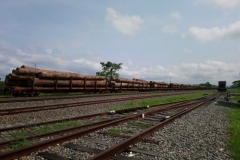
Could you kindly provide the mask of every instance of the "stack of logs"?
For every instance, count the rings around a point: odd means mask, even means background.
[[[133,78],[133,80],[121,78],[116,78],[111,80],[111,86],[113,90],[118,90],[116,89],[121,90],[146,90],[150,89],[150,85],[148,81],[144,80],[137,79]]]
[[[77,74],[78,73],[63,72],[34,68],[23,65],[23,66],[17,68],[5,77],[5,85],[8,86],[13,86],[21,87],[26,89],[39,90],[43,91],[44,90],[86,90],[86,88],[89,90],[97,90],[95,89],[102,90],[100,89],[105,90],[107,89],[107,81],[106,77],[102,76],[96,76]]]

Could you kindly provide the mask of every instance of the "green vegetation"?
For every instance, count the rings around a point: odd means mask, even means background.
[[[102,66],[102,71],[100,72],[96,72],[96,75],[99,76],[104,76],[108,78],[108,79],[117,78],[119,77],[119,74],[115,72],[123,68],[121,67],[122,63],[116,64],[117,63],[113,63],[109,61],[107,63],[101,62],[100,63]]]
[[[232,82],[232,86],[231,84],[230,88],[236,88],[240,89],[240,80],[239,80]]]
[[[107,119],[103,117],[102,117],[96,117],[95,116],[94,121],[102,121]]]
[[[240,96],[233,96],[235,97],[231,98],[231,100],[236,102],[240,101]]]
[[[217,86],[209,83],[210,82],[205,82],[207,83],[202,83],[198,85],[203,86],[210,88],[217,88]]]
[[[11,135],[12,138],[15,139],[22,139],[26,138],[26,132],[16,131],[18,132],[13,132]]]
[[[124,133],[122,134],[134,133],[132,132],[134,131],[125,129],[117,128],[113,128],[109,129],[105,132],[115,134],[119,134]]]
[[[81,126],[82,124],[81,122],[77,121],[64,121],[66,122],[58,123],[57,123],[53,125],[47,125],[39,127],[33,127],[32,129],[33,133],[31,134],[42,134],[51,132],[59,130],[61,130],[73,127]],[[27,140],[26,139],[27,132],[23,131],[12,132],[11,137],[14,139],[21,139],[10,147],[9,149],[15,149],[31,145],[34,142]]]
[[[66,122],[58,123],[57,123],[53,125],[47,125],[40,127],[33,128],[34,133],[38,134],[42,134],[51,132],[59,130],[61,130],[73,127],[81,126],[82,124],[81,122],[77,121],[64,121]]]
[[[232,154],[235,159],[240,160],[240,137],[239,139],[240,131],[240,104],[237,104],[231,109],[227,111],[227,116],[229,117],[230,121],[230,125],[229,130],[228,130],[230,134],[230,138],[228,142],[229,149],[231,150]],[[236,96],[238,97],[234,97],[232,100],[236,101],[240,100],[240,96]]]
[[[81,122],[77,121],[63,121],[65,122],[58,123],[51,125],[46,125],[39,127],[33,127],[31,128],[32,132],[31,134],[42,134],[51,132],[59,130],[61,130],[73,127],[81,126],[82,124]],[[15,139],[25,139],[27,134],[25,131],[16,131],[18,132],[13,132],[11,135],[12,138]]]
[[[133,121],[130,121],[128,124],[132,126],[142,127],[143,128],[147,128],[151,127],[151,124],[141,123]]]
[[[240,93],[240,88],[228,88],[228,91],[231,93],[238,93],[236,92]]]
[[[125,105],[121,106],[116,106],[109,109],[111,110],[116,110],[127,109],[139,107],[141,106],[154,105],[167,103],[180,101],[193,99],[198,98],[203,96],[203,94],[212,94],[216,92],[217,91],[204,91],[206,92],[194,93],[186,95],[177,96],[173,97],[158,99],[160,98],[148,100],[143,100],[137,103],[131,102]]]
[[[25,139],[26,138],[22,139],[17,142],[9,147],[10,150],[15,149],[16,149],[28,146],[32,144],[33,144],[33,142]]]
[[[15,132],[11,134],[11,137],[14,139],[18,139],[20,140],[10,146],[9,149],[10,150],[19,148],[28,146],[32,144],[32,141],[30,141],[26,140],[26,132],[21,132],[17,131],[19,132]]]
[[[0,87],[5,87],[5,83],[2,81],[0,81]]]

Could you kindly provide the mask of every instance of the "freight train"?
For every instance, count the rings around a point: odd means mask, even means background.
[[[227,90],[226,85],[226,81],[218,81],[218,91],[221,92],[225,92]]]
[[[102,93],[111,92],[134,91],[171,91],[194,90],[200,90],[207,89],[206,87],[198,85],[183,84],[171,83],[170,84],[163,82],[148,81],[140,79],[126,79],[122,78],[108,79],[104,76],[100,76],[84,75],[75,73],[63,72],[48,70],[34,68],[22,65],[24,66],[17,68],[5,77],[5,87],[1,89],[3,93],[11,93],[15,96],[38,96],[40,92],[81,92],[88,93],[86,92]]]

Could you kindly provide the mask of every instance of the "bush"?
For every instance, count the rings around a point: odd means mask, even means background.
[[[0,87],[4,87],[5,85],[6,84],[2,81],[0,81]]]

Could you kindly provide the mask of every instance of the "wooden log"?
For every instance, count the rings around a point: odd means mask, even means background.
[[[106,80],[106,77],[104,76],[98,76],[84,75],[76,73],[64,72],[49,70],[41,69],[25,66],[24,65],[20,68],[17,68],[16,70],[16,74],[21,75],[31,75],[35,74],[37,78],[46,79],[56,79],[57,76],[59,80],[60,79],[71,79],[71,76],[73,80],[85,79],[86,78],[88,80]]]
[[[93,90],[91,91],[98,90],[105,90],[105,87],[97,87],[95,90],[95,87],[89,87],[85,89],[83,88],[85,87],[74,87],[70,90],[69,87],[59,87],[55,89],[55,87],[34,87],[34,91],[38,91],[42,92],[40,91],[45,92],[43,91],[47,92],[56,91],[54,90],[58,91],[80,91]],[[30,87],[20,87],[16,86],[18,87],[13,87],[13,91],[30,91],[33,89]]]
[[[55,79],[57,77],[60,79],[71,79],[71,76],[73,80],[84,80],[82,79],[91,80],[106,80],[106,77],[104,76],[96,76],[84,75],[75,73],[53,72],[40,72],[38,75],[39,78],[44,79]]]
[[[117,82],[113,83],[115,82],[111,83],[111,87],[116,88],[122,88],[120,87],[125,88],[134,88],[132,87],[137,88],[149,88],[150,86],[151,85],[145,84],[141,83],[143,84],[131,83],[124,83],[120,84],[122,83],[115,83]]]
[[[29,75],[38,74],[39,72],[39,70],[38,69],[34,70],[35,69],[21,68],[16,68],[16,74],[19,75]]]
[[[116,79],[112,79],[112,81],[124,83],[132,83],[139,84],[144,82],[136,81],[132,80],[123,78],[114,78]]]
[[[51,87],[55,86],[56,81],[55,80],[51,80],[50,78],[50,80],[34,78],[34,86],[41,86],[45,87],[46,86]],[[71,83],[71,81],[69,80],[58,80],[57,82],[57,86],[60,87],[70,87]],[[73,80],[72,82],[72,86],[75,87],[83,87],[85,84],[84,80]],[[102,87],[106,86],[106,81],[104,80],[100,81],[96,81],[97,88],[98,87]],[[95,86],[95,81],[92,81],[86,80],[86,87]],[[27,84],[29,85],[27,86],[32,86],[33,82],[32,78],[29,78]]]
[[[138,81],[146,83],[148,83],[148,81],[141,79],[139,79],[133,78],[134,81]]]
[[[16,72],[16,70],[14,68],[12,71],[12,74],[15,74]]]
[[[49,70],[35,68],[24,66],[20,67],[22,68],[16,68],[16,74],[21,75],[38,74],[40,72],[47,72],[54,73],[56,72],[61,73],[65,73],[65,74],[69,72],[64,72]]]
[[[22,65],[21,68],[32,70],[38,70],[39,72],[43,71],[48,72],[53,72],[53,70],[40,69],[32,67],[26,66],[27,65]]]
[[[9,76],[8,74],[5,78],[5,85],[8,86],[17,86],[26,87],[27,85],[27,80],[11,80],[10,81]]]
[[[9,80],[29,80],[27,79],[32,78],[31,74],[30,76],[26,75],[19,75],[13,74],[9,74],[8,77]]]

